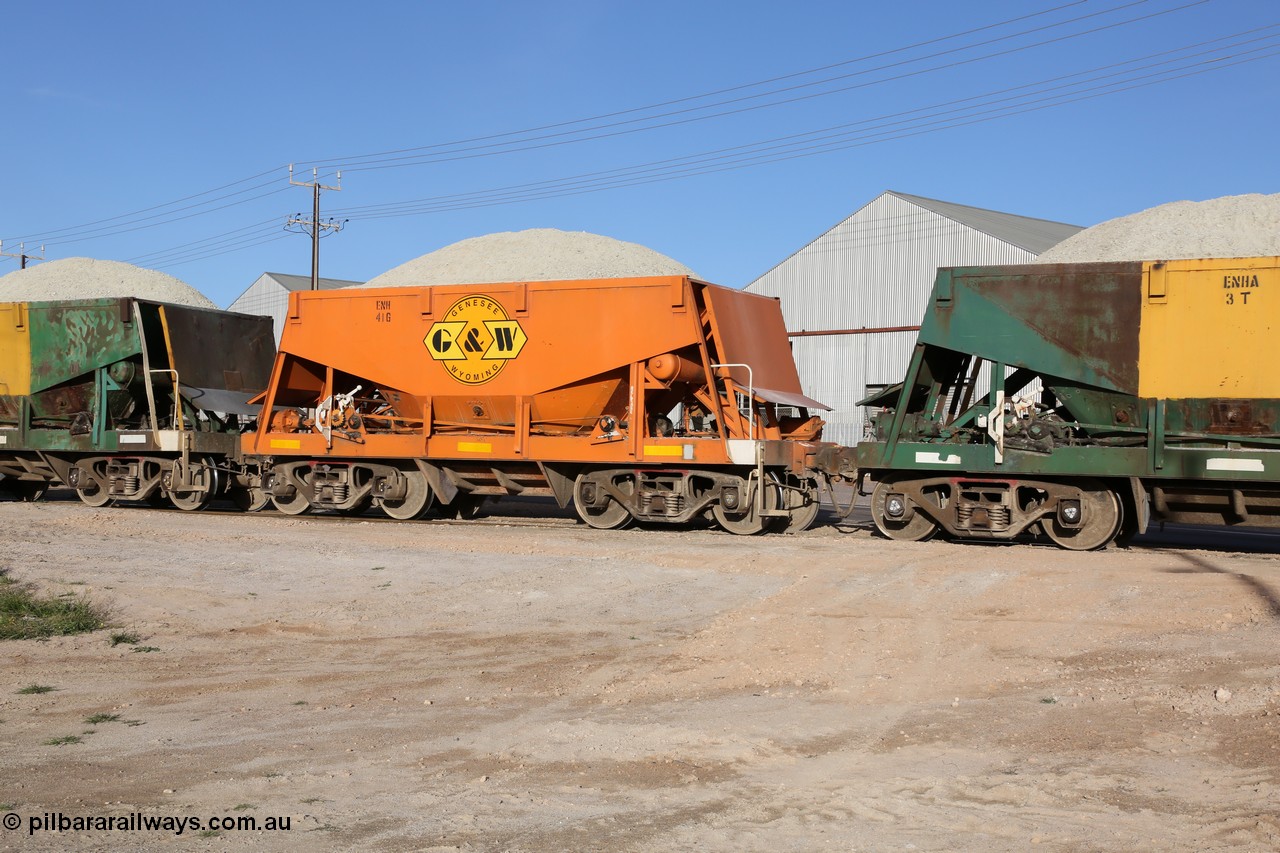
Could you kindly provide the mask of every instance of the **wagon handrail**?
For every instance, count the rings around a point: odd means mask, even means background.
[[[724,368],[741,367],[746,369],[748,373],[748,382],[747,393],[749,404],[748,408],[749,434],[750,440],[755,440],[755,413],[753,383],[753,369],[751,365],[746,363],[714,363],[709,366],[713,369]]]
[[[173,403],[174,407],[173,422],[177,431],[182,431],[186,428],[182,416],[181,401],[182,403],[180,380],[178,371],[173,368],[154,368],[149,370],[149,374],[170,374],[173,381]],[[153,428],[158,429],[158,424],[153,424]]]

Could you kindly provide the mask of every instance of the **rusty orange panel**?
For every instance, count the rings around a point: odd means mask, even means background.
[[[747,387],[749,378],[752,386],[766,398],[776,402],[808,408],[829,409],[825,405],[804,395],[780,308],[776,299],[715,286],[705,286],[705,296],[710,307],[722,363],[746,363],[752,366],[750,378],[743,368],[731,368],[730,375],[740,386]]]
[[[534,395],[701,341],[696,313],[673,305],[672,288],[690,288],[688,280],[676,276],[595,281],[522,283],[295,292],[290,298],[295,301],[280,350],[340,371],[421,396],[465,396],[475,389],[489,395]]]

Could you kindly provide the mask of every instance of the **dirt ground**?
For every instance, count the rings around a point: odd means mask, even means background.
[[[113,608],[115,628],[94,634],[0,645],[0,811],[20,816],[19,830],[0,830],[1,850],[98,850],[887,851],[1268,851],[1280,848],[1280,538],[1180,535],[1098,553],[1069,553],[1045,546],[885,542],[856,520],[793,536],[737,537],[709,530],[593,531],[562,517],[545,524],[500,514],[476,522],[418,523],[89,507],[57,500],[36,504],[0,503],[0,566],[55,593],[86,593]],[[45,816],[289,817],[289,830],[28,832],[28,819]],[[139,643],[110,644],[117,631],[137,632]],[[17,692],[33,683],[57,688],[41,695]],[[120,718],[89,725],[96,713]]]

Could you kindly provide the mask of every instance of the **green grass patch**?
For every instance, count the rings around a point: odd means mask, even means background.
[[[109,722],[115,722],[121,720],[121,714],[116,714],[98,713],[85,718],[84,722],[90,725],[94,725]]]
[[[58,689],[50,685],[32,684],[15,691],[20,695],[32,695],[48,693]]]
[[[123,644],[135,645],[141,641],[141,635],[135,632],[122,631],[110,634],[110,643],[112,647]]]
[[[136,646],[130,651],[137,653],[151,653],[160,651],[160,647],[148,646]]]
[[[90,632],[104,628],[108,617],[105,608],[91,600],[86,593],[69,593],[56,596],[40,595],[31,584],[13,581],[0,574],[7,580],[0,588],[0,640],[35,639]]]
[[[43,741],[43,745],[50,746],[57,746],[73,744],[79,744],[83,742],[83,738],[78,735],[65,735],[67,736],[56,737]]]

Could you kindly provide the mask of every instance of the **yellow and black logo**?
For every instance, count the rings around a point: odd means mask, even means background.
[[[494,378],[510,360],[518,356],[527,341],[527,336],[517,320],[508,319],[505,310],[497,301],[487,296],[475,295],[458,300],[446,313],[443,319],[432,324],[423,342],[432,358],[439,361],[458,381],[471,385],[483,384]]]

